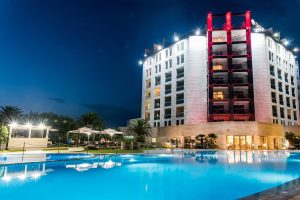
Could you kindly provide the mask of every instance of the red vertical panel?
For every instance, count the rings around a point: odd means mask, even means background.
[[[212,13],[209,13],[207,17],[207,29],[208,31],[212,31],[213,27],[212,22]]]
[[[245,24],[246,30],[250,30],[251,28],[251,12],[250,11],[246,11],[245,16]]]
[[[226,15],[226,24],[225,28],[226,30],[230,30],[232,27],[232,22],[231,24],[232,19],[231,21],[232,16],[231,18],[231,12],[227,12]]]

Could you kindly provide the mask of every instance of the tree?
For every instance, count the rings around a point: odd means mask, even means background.
[[[296,136],[296,134],[292,132],[286,132],[285,135],[286,141],[287,139],[290,145],[296,147],[294,148],[299,148],[300,140],[300,138]]]
[[[196,136],[195,139],[199,141],[200,141],[200,148],[204,148],[204,146],[206,135],[202,134],[200,134]]]
[[[1,151],[2,143],[5,142],[5,144],[8,140],[9,135],[7,127],[4,125],[0,125],[0,149]]]
[[[0,120],[3,124],[8,125],[10,123],[18,121],[22,116],[23,112],[22,109],[19,108],[15,106],[1,106],[0,109]]]
[[[149,136],[151,136],[151,130],[152,130],[150,125],[147,120],[141,119],[136,119],[131,121],[127,129],[128,133],[129,133],[135,136],[137,142],[145,142],[145,138]]]
[[[94,112],[88,112],[90,113],[86,113],[80,116],[80,121],[79,123],[84,125],[85,126],[89,126],[94,129],[97,130],[102,130],[104,128],[104,124],[102,120],[99,116],[98,113]]]
[[[216,143],[217,135],[214,133],[210,133],[209,135],[208,133],[207,140],[209,148],[213,149],[217,147]]]
[[[211,133],[207,135],[201,134],[198,135],[194,138],[199,141],[200,141],[200,145],[196,146],[199,148],[204,149],[212,149],[217,148],[216,142],[217,136],[216,134],[212,133]]]

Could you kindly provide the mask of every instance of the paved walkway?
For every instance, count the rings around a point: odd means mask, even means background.
[[[257,193],[240,199],[243,200],[300,200],[300,178],[288,182],[276,187]]]

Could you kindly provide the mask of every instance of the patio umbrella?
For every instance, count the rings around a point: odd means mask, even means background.
[[[102,131],[101,130],[101,134],[107,134],[111,136],[111,140],[112,140],[112,136],[115,135],[120,134],[118,135],[122,135],[125,133],[118,131],[114,130],[114,129],[109,128],[107,129],[106,129]]]
[[[101,134],[100,131],[94,130],[88,127],[82,127],[76,130],[68,131],[67,139],[69,135],[69,133],[76,133],[78,134],[78,138],[77,145],[79,142],[79,134],[86,134],[88,137],[88,141],[89,143],[89,138],[91,134]]]

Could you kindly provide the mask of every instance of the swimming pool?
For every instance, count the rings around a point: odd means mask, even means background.
[[[216,152],[202,152],[195,155],[169,155],[165,154],[153,155],[102,155],[80,160],[7,165],[0,166],[0,192],[1,198],[18,199],[42,199],[46,200],[61,199],[131,199],[155,199],[159,200],[164,199],[235,199],[268,189],[299,177],[300,173],[300,153],[294,153],[286,151],[248,151],[220,151]]]

